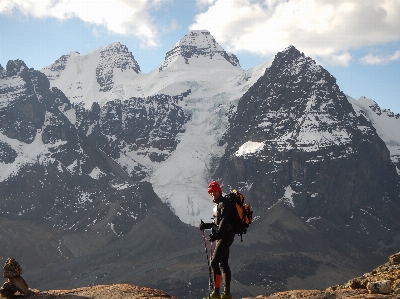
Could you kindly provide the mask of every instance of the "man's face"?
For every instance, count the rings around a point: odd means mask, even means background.
[[[213,190],[209,192],[209,193],[213,200],[214,201],[220,197],[221,193],[219,191]]]

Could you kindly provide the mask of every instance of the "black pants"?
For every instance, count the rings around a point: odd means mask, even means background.
[[[231,271],[228,263],[229,255],[229,250],[234,240],[234,235],[230,238],[226,239],[221,239],[217,241],[215,251],[214,249],[213,256],[211,262],[211,266],[213,270],[214,276],[214,282],[216,275],[221,275],[221,269],[222,271],[222,278],[224,282],[224,286],[230,286],[231,278]]]

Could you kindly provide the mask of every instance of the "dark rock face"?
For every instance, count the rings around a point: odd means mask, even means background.
[[[10,78],[9,83],[0,85],[0,93],[3,99],[0,109],[0,129],[3,134],[10,138],[29,143],[33,141],[36,135],[36,131],[41,128],[44,120],[44,114],[40,107],[40,101],[43,97],[38,95],[48,96],[49,83],[46,77],[41,73],[32,69],[28,69],[23,61],[17,60],[8,62],[6,71],[3,76],[2,81],[6,77]]]
[[[184,125],[187,121],[189,116],[185,115],[182,109],[178,104],[180,97],[172,97],[164,95],[155,95],[145,99],[139,98],[132,98],[123,102],[119,101],[111,101],[101,108],[99,122],[101,135],[100,139],[108,138],[106,136],[113,136],[117,137],[117,141],[107,141],[104,146],[110,145],[108,153],[113,157],[118,156],[121,149],[127,145],[132,149],[136,150],[140,149],[146,151],[152,148],[163,152],[159,153],[153,153],[152,158],[162,161],[167,157],[169,153],[175,149],[177,145],[176,137],[178,133],[184,132]]]
[[[15,159],[18,155],[14,149],[12,149],[12,147],[6,143],[0,141],[0,162],[6,163],[7,164],[11,163],[15,161]]]
[[[184,125],[188,119],[177,103],[183,98],[158,95],[144,99],[134,98],[123,102],[113,101],[102,107],[97,104],[89,111],[80,105],[71,104],[64,94],[57,88],[49,89],[49,82],[45,75],[32,69],[28,69],[22,61],[9,61],[6,70],[2,71],[0,122],[0,133],[21,143],[19,147],[0,141],[0,162],[8,164],[14,163],[20,154],[30,156],[30,153],[20,152],[16,149],[34,141],[37,154],[33,161],[22,161],[16,164],[15,174],[0,182],[0,215],[12,219],[39,221],[45,220],[51,227],[64,231],[74,231],[104,223],[99,229],[120,236],[125,234],[144,217],[148,201],[141,199],[149,197],[139,191],[143,184],[132,186],[133,182],[141,180],[146,174],[146,169],[136,168],[133,173],[127,173],[112,159],[118,159],[125,148],[141,151],[142,155],[149,155],[151,160],[162,161],[177,147],[176,135],[184,131]]]
[[[237,113],[231,120],[230,127],[225,137],[227,144],[226,153],[217,171],[217,175],[233,186],[244,184],[250,185],[249,196],[257,199],[256,204],[270,206],[280,200],[290,200],[285,193],[291,191],[293,210],[302,217],[323,217],[336,223],[347,224],[361,207],[375,203],[379,210],[389,212],[393,205],[398,205],[397,182],[394,166],[390,163],[388,150],[369,122],[362,117],[358,118],[331,75],[293,47],[289,47],[283,52],[277,54],[272,65],[253,87],[243,96],[238,105]],[[241,156],[236,153],[245,141],[264,142],[263,148],[256,153]]]

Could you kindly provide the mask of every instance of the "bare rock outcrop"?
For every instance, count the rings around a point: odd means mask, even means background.
[[[331,287],[332,288],[328,288],[332,290],[351,289],[361,289],[368,290],[369,293],[393,294],[400,298],[400,252],[390,256],[388,262],[384,264],[379,266],[372,271],[361,276],[351,280],[346,283]]]
[[[22,272],[22,269],[18,262],[13,258],[8,258],[5,263],[3,270],[3,277],[9,279],[3,285],[0,289],[0,293],[2,297],[13,298],[15,293],[19,292],[21,294],[25,295],[25,296],[30,294],[30,291],[26,282],[21,276]]]
[[[374,298],[378,299],[382,298],[389,299],[400,299],[400,252],[393,255],[389,256],[388,262],[374,269],[374,270],[359,277],[352,279],[345,283],[330,287],[325,290],[296,290],[280,292],[267,296],[260,295],[254,298],[245,298],[248,299],[315,299],[325,299],[329,298],[340,299],[370,299]]]

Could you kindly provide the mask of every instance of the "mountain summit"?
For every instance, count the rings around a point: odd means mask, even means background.
[[[168,67],[176,61],[184,61],[185,64],[192,66],[196,65],[202,67],[208,63],[223,63],[227,62],[235,67],[241,67],[237,58],[234,54],[229,54],[218,44],[208,30],[192,30],[179,41],[171,50],[167,52],[164,63],[159,68],[159,72]]]
[[[345,96],[336,84],[336,79],[323,68],[315,63],[312,59],[299,52],[295,47],[291,46],[277,54],[271,66],[267,68],[265,74],[256,84],[252,86],[239,103],[237,116],[250,120],[251,129],[244,129],[242,122],[233,122],[230,130],[237,139],[242,140],[250,138],[254,141],[261,141],[268,140],[265,148],[275,147],[278,151],[295,148],[301,151],[312,152],[335,145],[347,146],[354,134],[354,120],[357,116]],[[251,138],[255,133],[258,138]]]
[[[72,52],[66,55],[61,56],[56,62],[51,65],[46,67],[41,70],[48,78],[52,87],[57,87],[62,90],[65,95],[75,103],[85,102],[88,109],[95,100],[103,104],[110,100],[116,98],[112,96],[112,91],[116,85],[132,81],[141,72],[138,64],[131,53],[125,45],[118,42],[96,50],[86,55],[81,56],[79,52]]]
[[[127,47],[118,42],[109,45],[82,56],[77,51],[61,56],[55,63],[40,70],[48,77],[51,87],[57,87],[74,103],[84,102],[86,108],[90,109],[95,100],[102,106],[108,102],[116,99],[125,100],[135,97],[144,97],[159,94],[165,94],[173,96],[182,94],[193,88],[189,82],[200,81],[211,83],[221,80],[225,81],[243,72],[235,55],[227,53],[215,40],[208,31],[191,31],[174,46],[166,55],[164,62],[157,68],[148,74],[141,73],[139,65]]]

